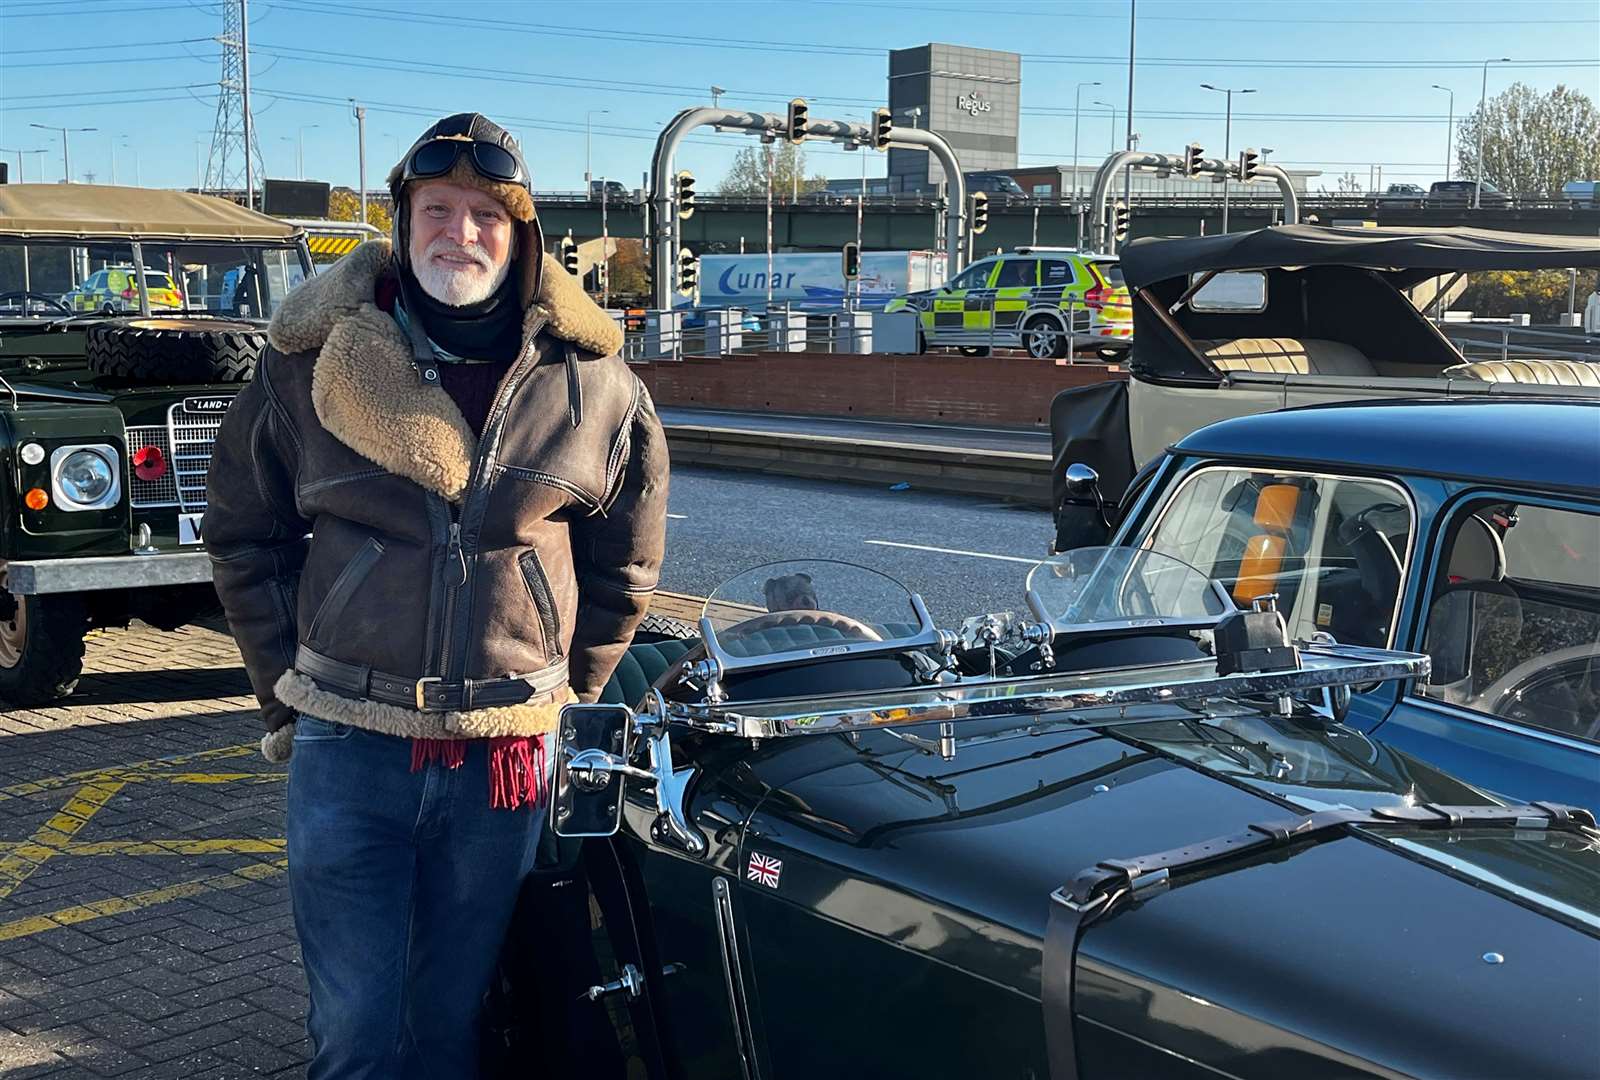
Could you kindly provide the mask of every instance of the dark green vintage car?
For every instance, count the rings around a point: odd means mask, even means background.
[[[1293,633],[1266,598],[1241,610],[1224,584],[1159,551],[1096,547],[1050,558],[1019,585],[1017,611],[974,615],[956,630],[935,627],[920,600],[881,573],[821,560],[761,567],[733,579],[708,600],[696,640],[636,643],[601,704],[570,706],[563,713],[550,825],[588,845],[573,871],[530,890],[492,999],[486,1077],[554,1076],[813,1080],[818,1077],[994,1078],[1590,1077],[1600,1062],[1600,834],[1589,811],[1542,802],[1510,806],[1360,730],[1349,713],[1352,689],[1428,678],[1428,657]],[[603,928],[598,965],[552,928],[587,916]],[[588,963],[593,983],[552,985]]]
[[[86,631],[136,619],[170,630],[216,608],[208,559],[202,548],[206,468],[215,432],[240,383],[249,378],[265,343],[265,320],[287,291],[311,269],[303,230],[220,199],[178,192],[99,185],[0,185],[0,601],[0,703],[41,706],[72,691],[81,669]],[[171,281],[177,301],[151,310],[151,290],[131,290],[126,312],[76,311],[71,300],[110,269],[128,267],[145,280]]]

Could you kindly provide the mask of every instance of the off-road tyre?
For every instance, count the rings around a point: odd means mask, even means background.
[[[82,673],[88,619],[80,597],[68,594],[17,597],[0,592],[0,634],[9,635],[9,642],[0,642],[0,702],[19,707],[47,706],[72,693]],[[22,622],[20,636],[15,636],[20,616]],[[0,570],[0,589],[3,589],[3,570]]]
[[[97,374],[144,384],[195,384],[240,383],[250,380],[268,342],[264,324],[238,320],[184,316],[124,320],[90,324],[86,331],[86,359],[89,368]]]

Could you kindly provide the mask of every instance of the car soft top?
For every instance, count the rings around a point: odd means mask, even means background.
[[[220,198],[180,191],[101,185],[67,184],[0,185],[0,237],[26,239],[40,238],[246,242],[291,244],[299,239],[303,229]]]
[[[1373,228],[1350,226],[1282,225],[1246,232],[1174,239],[1140,238],[1122,250],[1122,272],[1131,290],[1205,271],[1314,266],[1350,266],[1389,271],[1428,271],[1422,277],[1457,271],[1551,269],[1600,266],[1600,239],[1461,228]]]

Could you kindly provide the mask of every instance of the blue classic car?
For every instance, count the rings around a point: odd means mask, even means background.
[[[1297,409],[1227,420],[1194,432],[1143,468],[1122,498],[1115,542],[1170,554],[1222,582],[1239,604],[1274,593],[1295,638],[1325,633],[1341,643],[1426,652],[1433,662],[1426,680],[1387,683],[1355,692],[1347,723],[1394,749],[1437,766],[1491,793],[1511,799],[1551,799],[1600,808],[1600,405],[1583,400],[1473,400],[1388,401]],[[1067,502],[1059,515],[1058,548],[1101,542],[1116,511],[1101,499],[1093,471],[1079,464],[1067,472]]]

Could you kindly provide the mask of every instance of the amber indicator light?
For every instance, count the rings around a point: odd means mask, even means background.
[[[28,491],[24,498],[25,505],[31,510],[37,511],[42,510],[48,506],[49,500],[48,494],[42,489],[35,488]]]

